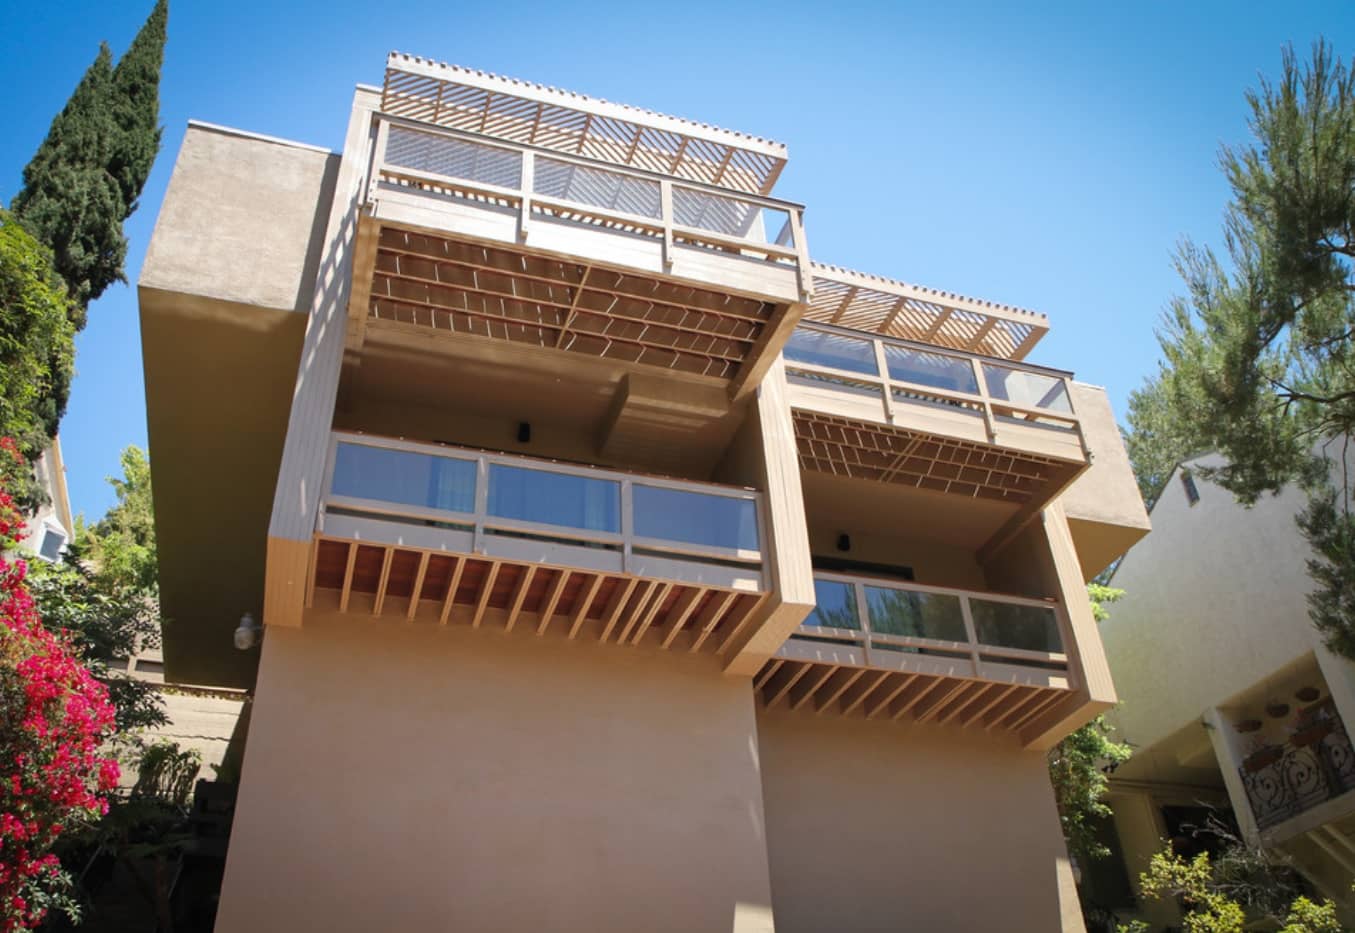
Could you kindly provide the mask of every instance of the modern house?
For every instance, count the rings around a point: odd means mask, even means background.
[[[798,205],[771,195],[788,155],[779,143],[549,88],[393,53],[380,87],[358,86],[340,153],[195,122],[186,133],[139,283],[166,639],[167,677],[255,689],[217,930],[557,930],[566,931],[1081,930],[1080,912],[1046,771],[1045,750],[1116,699],[1083,584],[1148,530],[1105,392],[1024,360],[1049,327],[1044,315],[814,262]],[[231,635],[247,612],[265,623],[260,650],[233,651]]]
[[[1185,463],[1173,475],[1152,508],[1153,536],[1126,556],[1112,582],[1127,593],[1100,628],[1121,703],[1112,718],[1134,755],[1112,775],[1113,831],[1107,836],[1115,856],[1094,869],[1093,897],[1126,917],[1134,915],[1134,888],[1152,853],[1171,840],[1188,852],[1205,843],[1195,836],[1214,810],[1246,841],[1295,866],[1323,896],[1335,899],[1349,914],[1355,869],[1355,755],[1345,722],[1355,721],[1355,665],[1327,651],[1307,615],[1306,595],[1313,586],[1304,565],[1311,551],[1293,521],[1305,498],[1294,488],[1244,509],[1228,491],[1199,476],[1199,467],[1223,462],[1212,456]],[[1144,917],[1164,926],[1176,922],[1171,906],[1139,904]]]
[[[38,484],[46,495],[46,500],[26,522],[25,534],[18,543],[22,550],[47,561],[58,561],[72,537],[74,527],[59,438],[53,438],[51,445],[31,464]]]

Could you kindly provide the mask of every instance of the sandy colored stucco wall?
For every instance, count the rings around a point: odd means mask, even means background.
[[[980,733],[780,712],[759,715],[764,795],[777,933],[883,933],[887,931],[1080,931],[1084,929],[1043,755]]]
[[[1221,703],[1313,650],[1316,639],[1303,600],[1309,583],[1304,564],[1308,551],[1294,524],[1293,515],[1302,503],[1302,494],[1289,488],[1277,497],[1265,497],[1249,510],[1237,505],[1230,493],[1195,474],[1200,501],[1190,506],[1177,472],[1169,481],[1152,513],[1154,530],[1148,544],[1131,551],[1111,582],[1127,592],[1099,629],[1123,705],[1114,714],[1125,739],[1143,748],[1154,744]]]
[[[748,680],[722,677],[714,660],[486,632],[312,616],[301,629],[272,628],[267,632],[217,932],[322,929],[330,933],[384,930],[545,931],[768,931],[770,902],[753,702]]]

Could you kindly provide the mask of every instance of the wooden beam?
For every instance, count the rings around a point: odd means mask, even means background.
[[[922,700],[939,689],[946,683],[946,679],[937,677],[924,685],[920,685],[916,691],[912,691],[906,696],[900,697],[897,709],[891,709],[893,719],[900,719]]]
[[[882,691],[878,692],[872,706],[866,711],[866,718],[871,719],[888,709],[892,701],[906,690],[909,690],[908,697],[914,694],[919,690],[925,690],[928,682],[919,680],[919,674],[907,674],[900,676],[894,677],[892,683],[887,683]]]
[[[353,579],[354,569],[358,546],[355,542],[350,541],[339,604],[339,612],[346,612],[348,607]]]
[[[534,565],[529,565],[522,571],[513,597],[510,606],[506,622],[505,631],[511,632],[515,624],[533,578],[538,568]]]
[[[717,591],[712,596],[705,607],[695,621],[696,636],[689,650],[694,653],[699,650],[725,612],[732,603],[738,594],[734,591]]]
[[[413,621],[419,606],[422,588],[431,555],[428,551],[422,552],[411,592],[406,616],[408,621]]]
[[[312,543],[310,565],[308,569],[304,608],[311,610],[314,606],[314,598],[318,565],[318,557],[320,545],[320,538],[316,537]]]
[[[373,616],[380,616],[386,595],[389,577],[395,549],[394,547],[386,547],[372,611]]]
[[[959,724],[962,728],[966,728],[974,722],[979,720],[993,708],[1008,697],[1011,693],[1020,687],[1016,684],[1008,684],[997,690],[993,692],[971,713]]]
[[[499,562],[491,562],[485,578],[472,620],[472,627],[477,629],[480,625],[488,605],[500,566]]]
[[[784,698],[795,684],[808,673],[812,665],[805,663],[801,663],[784,678],[780,684],[768,686],[774,691],[772,696],[765,701],[767,710],[773,709],[780,700]]]
[[[604,627],[598,641],[605,643],[625,608],[627,600],[640,581],[636,578],[629,578],[625,583],[614,590],[611,600],[604,614]]]
[[[662,649],[668,649],[698,604],[702,595],[707,591],[703,588],[698,586],[688,586],[670,611],[666,624],[667,628],[661,645]]]
[[[454,558],[454,567],[444,599],[439,619],[439,624],[445,626],[448,622],[449,617],[467,560],[466,558]]]
[[[822,713],[842,696],[854,684],[865,675],[868,669],[860,667],[844,667],[838,669],[825,685],[823,692],[816,701],[815,708],[816,713]]]
[[[672,591],[675,584],[671,583],[665,583],[661,587],[642,617],[631,640],[632,645],[637,646],[651,625],[659,609]],[[624,632],[620,641],[626,640]]]
[[[599,573],[594,575],[586,590],[581,595],[574,609],[574,614],[568,634],[570,640],[574,640],[585,620],[587,612],[604,578],[603,574]]]
[[[914,719],[920,723],[928,722],[933,716],[943,708],[945,704],[963,690],[970,686],[973,682],[960,680],[948,689],[938,690],[924,703],[917,706],[914,711]]]
[[[871,671],[869,675],[844,691],[840,698],[841,710],[842,715],[851,715],[889,676],[889,672],[878,671]]]
[[[631,610],[626,617],[617,636],[617,644],[624,644],[628,641],[630,633],[635,627],[660,588],[660,583],[656,581],[649,581],[644,584],[644,589],[630,605]]]
[[[754,679],[753,685],[755,691],[760,691],[770,679],[786,662],[781,659],[771,659],[763,669]]]
[[[539,636],[544,634],[553,616],[554,612],[563,593],[567,582],[571,575],[571,571],[559,570],[548,594],[539,613],[539,619],[536,634]]]
[[[830,678],[836,672],[840,669],[835,665],[823,665],[821,670],[815,676],[810,678],[806,686],[798,693],[793,693],[791,697],[791,710],[797,710],[810,701],[814,695]]]

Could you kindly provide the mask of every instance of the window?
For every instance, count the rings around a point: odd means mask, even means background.
[[[66,541],[65,535],[51,528],[46,528],[38,550],[38,556],[50,562],[55,562],[59,560]]]
[[[1193,506],[1198,503],[1200,499],[1200,495],[1192,474],[1189,470],[1182,469],[1180,476],[1185,493],[1189,505]]]

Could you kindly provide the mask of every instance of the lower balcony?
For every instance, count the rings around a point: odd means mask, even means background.
[[[1239,773],[1259,830],[1265,830],[1285,822],[1304,812],[1355,789],[1355,749],[1333,702],[1329,698],[1302,712],[1303,721],[1282,744],[1263,745],[1243,760]]]
[[[767,709],[783,706],[821,713],[926,722],[1016,733],[1035,718],[1070,697],[1075,680],[1065,648],[1066,622],[1060,607],[1052,601],[920,585],[881,578],[816,572],[816,609],[759,673],[755,685]]]
[[[755,490],[686,482],[446,446],[334,432],[329,448],[325,497],[315,537],[306,607],[434,624],[495,628],[693,652],[722,652],[752,618],[768,592],[761,498]]]

